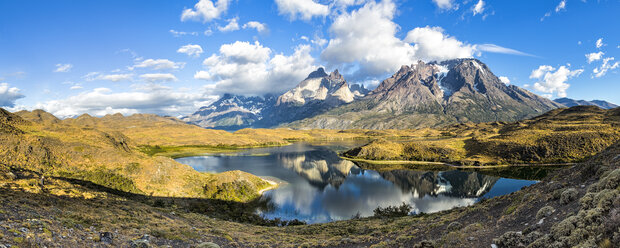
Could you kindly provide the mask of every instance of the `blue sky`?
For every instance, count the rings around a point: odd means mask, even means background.
[[[11,110],[42,108],[61,117],[67,117],[86,113],[97,115],[119,112],[126,114],[142,112],[177,116],[187,114],[229,92],[250,95],[281,92],[294,86],[310,72],[319,66],[340,70],[348,81],[372,86],[391,75],[402,65],[421,60],[439,60],[463,57],[475,57],[486,63],[496,75],[513,84],[551,98],[565,96],[577,99],[601,99],[620,104],[620,37],[617,14],[620,10],[620,0],[567,0],[527,1],[475,0],[467,1],[445,0],[374,1],[360,0],[296,0],[252,1],[248,0],[108,1],[30,1],[0,0],[0,105]]]

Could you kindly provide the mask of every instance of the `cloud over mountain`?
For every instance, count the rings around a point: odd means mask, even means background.
[[[205,86],[208,91],[214,94],[231,93],[249,95],[261,95],[267,93],[283,92],[293,86],[299,81],[305,77],[307,73],[313,69],[314,60],[310,53],[310,45],[300,45],[296,47],[294,53],[288,56],[281,54],[272,55],[273,51],[269,48],[262,45],[257,41],[253,43],[237,41],[233,43],[222,45],[219,50],[219,54],[214,54],[203,61],[205,69],[195,73],[194,78],[213,82]]]

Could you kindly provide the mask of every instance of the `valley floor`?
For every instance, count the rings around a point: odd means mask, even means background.
[[[511,194],[483,201],[472,206],[431,214],[393,218],[366,218],[322,224],[279,227],[258,226],[227,221],[225,216],[214,217],[213,211],[238,208],[238,203],[198,199],[153,197],[129,194],[82,181],[62,178],[49,178],[41,185],[38,175],[25,171],[12,171],[13,176],[4,176],[0,183],[0,246],[31,247],[208,247],[206,242],[211,242],[223,247],[410,247],[488,247],[493,243],[503,247],[522,247],[538,241],[530,247],[569,247],[580,243],[611,248],[620,241],[620,151],[620,143],[586,163],[559,170],[538,183]]]

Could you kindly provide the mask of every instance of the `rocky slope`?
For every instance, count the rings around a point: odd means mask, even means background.
[[[190,116],[183,118],[186,122],[207,128],[234,130],[251,127],[271,127],[313,116],[333,108],[353,101],[366,95],[369,91],[361,85],[355,84],[349,85],[337,70],[328,75],[323,68],[318,68],[294,88],[279,96],[271,95],[260,97],[252,97],[228,94],[223,95],[219,100],[207,106],[201,108]]]
[[[514,121],[538,115],[562,105],[536,95],[517,86],[504,84],[490,70],[485,64],[475,59],[459,59],[440,62],[433,62],[429,63],[419,62],[410,66],[405,65],[393,76],[385,80],[365,97],[351,103],[328,111],[324,114],[292,123],[288,126],[298,128],[327,128],[334,129],[357,128],[383,129],[388,128],[408,128],[431,127],[460,122]]]
[[[618,105],[602,100],[594,100],[590,101],[582,100],[576,100],[568,98],[559,98],[554,100],[554,101],[563,105],[567,107],[570,107],[582,105],[596,106],[603,109],[610,109],[614,108],[619,107]]]
[[[275,95],[266,95],[262,97],[255,96],[249,97],[229,94],[225,94],[215,102],[207,106],[201,108],[193,114],[182,119],[183,121],[203,127],[208,128],[215,128],[235,130],[251,126],[256,122],[263,118],[263,111],[272,107],[276,101]]]

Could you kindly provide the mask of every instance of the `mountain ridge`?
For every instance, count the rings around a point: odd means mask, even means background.
[[[365,97],[350,104],[330,110],[325,114],[284,125],[293,128],[327,128],[331,129],[364,128],[376,129],[433,127],[449,124],[463,122],[514,121],[538,115],[555,108],[564,106],[513,85],[507,85],[501,82],[490,70],[485,64],[476,59],[457,59],[440,62],[433,62],[427,63],[420,61],[416,64],[402,66],[394,75],[381,82],[379,86]]]
[[[565,98],[560,98],[553,100],[567,107],[571,107],[581,105],[587,105],[596,106],[605,109],[610,109],[614,108],[619,107],[618,105],[602,100],[593,100],[589,101],[585,100],[577,100],[569,98],[563,97]]]

